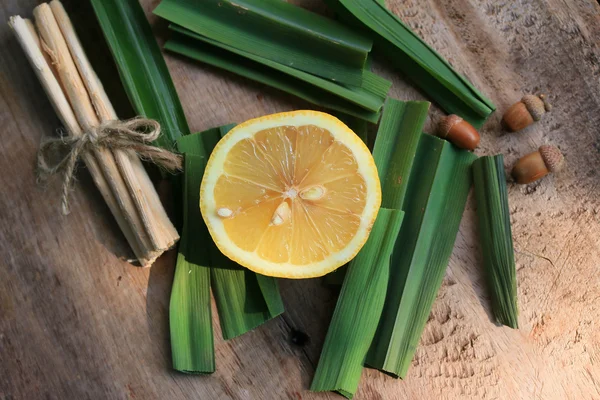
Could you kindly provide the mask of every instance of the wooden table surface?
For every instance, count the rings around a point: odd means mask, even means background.
[[[520,330],[497,327],[490,321],[489,300],[483,280],[473,198],[469,199],[450,265],[407,378],[403,382],[365,369],[356,399],[600,399],[600,215],[600,6],[593,0],[388,0],[388,6],[497,104],[498,110],[484,127],[478,155],[504,153],[507,166],[545,142],[559,145],[567,159],[566,171],[528,186],[508,185],[519,282]],[[286,314],[239,338],[224,343],[215,318],[217,372],[211,376],[188,376],[171,371],[167,312],[174,267],[174,253],[165,255],[150,269],[137,268],[123,261],[132,254],[84,167],[80,170],[69,217],[59,215],[59,184],[37,185],[33,168],[40,137],[54,132],[60,124],[7,24],[1,24],[0,33],[0,399],[313,399],[340,398],[330,393],[315,394],[308,391],[337,295],[319,280],[281,281]],[[312,107],[290,96],[224,72],[168,54],[166,58],[193,132],[278,111]],[[132,116],[104,41],[87,0],[64,2],[121,116]],[[556,108],[540,122],[517,134],[502,134],[498,128],[502,112],[525,93],[549,93]],[[395,82],[391,94],[400,99],[424,98],[390,69],[379,66],[376,71]],[[0,22],[15,14],[30,16],[36,0],[1,0]],[[167,25],[150,15],[158,0],[142,2],[162,43]],[[311,342],[302,348],[292,345],[289,338],[292,328],[308,333]],[[324,13],[326,8],[317,0],[295,0],[300,4]],[[442,114],[434,106],[427,128]],[[159,188],[169,194],[165,182]]]

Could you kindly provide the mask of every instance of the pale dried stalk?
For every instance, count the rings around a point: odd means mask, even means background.
[[[172,246],[179,238],[178,234],[165,211],[156,190],[139,158],[131,151],[118,150],[113,152],[118,166],[136,205],[145,228],[156,249],[166,249]],[[102,122],[117,120],[118,117],[98,77],[92,67],[83,49],[69,17],[62,4],[59,0],[50,1],[50,7],[56,19],[67,44],[75,64],[82,78],[97,114]]]
[[[31,21],[24,19],[19,16],[10,17],[9,24],[42,85],[56,113],[69,133],[79,137],[83,132],[57,78],[45,57],[40,46],[40,40]],[[87,153],[83,158],[95,184],[100,192],[137,257],[143,258],[143,251],[135,237],[131,226],[125,219],[94,155]]]
[[[64,88],[62,84],[58,78],[58,74],[50,58],[49,54],[42,49],[42,45],[37,31],[33,22],[29,19],[24,19],[25,23],[31,34],[31,36],[40,50],[50,69],[58,83],[64,96]],[[72,108],[71,111],[72,113]]]
[[[40,34],[43,49],[47,51],[52,59],[76,117],[82,129],[88,131],[101,124],[91,103],[89,96],[70,54],[69,50],[50,7],[45,3],[34,8],[35,24]],[[118,168],[112,153],[106,149],[96,149],[94,152],[100,166],[126,221],[131,225],[134,235],[142,250],[142,264],[147,265],[157,257],[157,251],[145,229],[134,202],[131,197],[127,186]]]

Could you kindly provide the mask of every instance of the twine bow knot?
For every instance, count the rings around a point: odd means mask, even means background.
[[[69,214],[69,205],[68,200],[70,187],[74,178],[74,173],[77,161],[85,154],[96,149],[103,148],[114,150],[129,150],[134,152],[142,159],[153,163],[171,172],[182,170],[182,156],[149,144],[159,137],[161,130],[160,125],[157,121],[138,117],[130,120],[121,121],[117,120],[106,122],[78,136],[72,136],[56,138],[44,138],[38,151],[37,166],[40,178],[62,172],[62,191],[61,202],[63,214]],[[55,162],[51,161],[51,155],[66,150],[66,155]]]

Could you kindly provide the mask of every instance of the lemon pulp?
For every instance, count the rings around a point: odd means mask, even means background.
[[[248,268],[267,275],[297,278],[323,275],[353,258],[366,240],[381,201],[380,184],[372,157],[360,139],[340,121],[327,114],[311,111],[288,112],[252,120],[233,129],[219,143],[212,154],[206,169],[201,192],[202,213],[213,238],[223,253]]]

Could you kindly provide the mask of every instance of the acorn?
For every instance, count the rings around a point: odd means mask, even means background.
[[[552,107],[548,102],[544,94],[538,96],[534,95],[526,95],[518,102],[512,105],[504,114],[502,120],[502,124],[503,128],[511,132],[516,132],[530,125],[535,121],[539,121],[546,112],[550,111]]]
[[[514,166],[511,173],[515,181],[520,184],[527,184],[540,179],[550,173],[558,172],[563,167],[564,161],[564,157],[558,147],[550,145],[542,145],[537,151],[526,155],[518,160]]]
[[[478,145],[480,141],[480,136],[476,129],[469,123],[456,115],[453,114],[442,118],[439,122],[437,134],[440,137],[449,141],[458,147],[470,150],[474,150]]]

